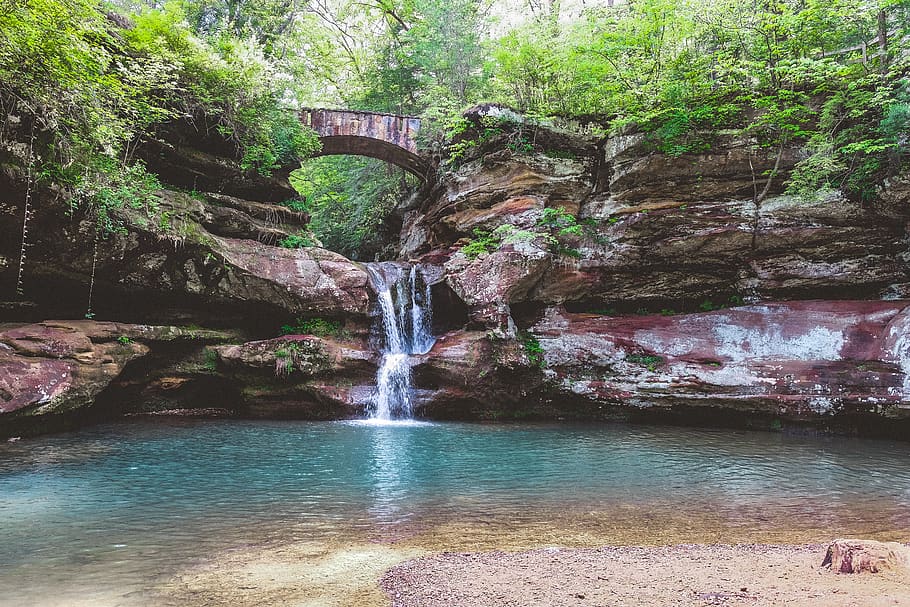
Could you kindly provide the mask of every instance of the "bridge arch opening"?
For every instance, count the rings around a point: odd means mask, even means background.
[[[368,137],[346,135],[348,136],[336,136],[320,137],[323,149],[313,156],[346,155],[354,155],[370,157],[388,162],[404,169],[424,182],[428,181],[431,167],[427,161],[397,145]]]

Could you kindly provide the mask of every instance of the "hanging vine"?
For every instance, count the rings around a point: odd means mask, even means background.
[[[96,222],[95,227],[93,247],[92,266],[88,296],[87,309],[85,316],[86,319],[93,319],[95,315],[92,309],[93,294],[96,270],[99,234],[98,222]]]
[[[26,175],[26,190],[25,194],[20,254],[16,285],[16,293],[19,298],[24,297],[24,291],[23,276],[27,253],[28,243],[28,225],[33,213],[31,207],[31,200],[34,176],[33,177],[34,159],[34,142],[35,138],[34,129],[32,125],[30,136]]]

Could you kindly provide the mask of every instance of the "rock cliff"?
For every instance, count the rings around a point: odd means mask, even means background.
[[[596,141],[525,124],[479,143],[405,209],[399,258],[423,264],[433,285],[438,341],[430,353],[413,357],[417,412],[427,417],[464,419],[543,418],[660,420],[773,428],[794,424],[899,435],[910,429],[910,337],[907,219],[910,199],[906,175],[883,182],[878,199],[865,205],[834,195],[812,201],[784,194],[785,177],[802,152],[797,148],[769,152],[740,137],[721,135],[711,152],[673,157],[655,153],[635,134]],[[115,213],[121,228],[100,236],[90,218],[67,214],[52,190],[38,192],[25,275],[28,300],[5,303],[0,344],[0,434],[41,430],[41,416],[70,422],[119,414],[216,407],[234,415],[320,419],[358,416],[369,400],[378,358],[368,339],[376,302],[363,266],[319,247],[281,248],[277,242],[306,230],[307,217],[275,203],[291,195],[283,178],[244,177],[236,166],[178,134],[142,152],[171,189],[160,191],[155,212],[127,207]],[[12,294],[21,223],[22,182],[8,170],[0,178],[12,194],[0,210],[0,284]],[[295,319],[332,319],[332,332],[278,337],[278,327]],[[26,324],[47,318],[81,318],[88,309],[105,322],[69,321]]]

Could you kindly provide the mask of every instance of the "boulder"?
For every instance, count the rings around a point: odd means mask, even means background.
[[[910,549],[906,545],[895,542],[883,542],[859,539],[836,539],[828,548],[821,566],[828,568],[833,572],[841,574],[876,573],[896,569],[906,569],[910,562]]]
[[[372,394],[376,370],[377,354],[369,349],[363,340],[353,338],[321,337],[306,335],[290,335],[278,338],[214,347],[221,370],[237,388],[241,399],[240,407],[248,416],[314,419],[338,419],[361,415]]]

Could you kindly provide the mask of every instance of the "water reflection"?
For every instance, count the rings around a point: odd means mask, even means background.
[[[367,509],[377,522],[385,525],[404,522],[413,515],[412,506],[408,498],[414,485],[411,461],[412,453],[412,432],[407,431],[407,427],[389,424],[371,428],[368,439],[371,445],[370,458],[369,505]]]

